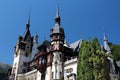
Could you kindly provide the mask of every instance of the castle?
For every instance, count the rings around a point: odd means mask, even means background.
[[[44,40],[39,46],[38,43],[38,35],[36,34],[33,36],[31,36],[30,29],[30,17],[29,15],[28,22],[26,25],[26,29],[24,35],[18,37],[18,40],[15,46],[14,55],[14,60],[12,68],[11,75],[9,76],[9,80],[76,80],[77,72],[77,58],[79,50],[80,47],[83,40],[81,39],[73,43],[68,45],[65,41],[65,36],[64,29],[62,28],[60,23],[61,19],[60,17],[58,8],[57,8],[54,27],[50,30],[50,41],[46,40]],[[105,34],[104,36],[104,49],[105,49],[107,53],[111,53]],[[110,69],[112,71],[110,72],[112,76],[111,79],[112,80],[112,77],[118,77],[115,72],[115,67],[113,64]],[[108,60],[111,62],[114,60],[110,59]]]

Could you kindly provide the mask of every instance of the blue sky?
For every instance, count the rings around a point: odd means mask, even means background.
[[[58,0],[59,7],[61,19],[61,24],[65,31],[66,39],[69,42],[67,43],[71,43],[81,38],[82,37],[85,41],[90,36],[91,38],[98,37],[99,40],[102,45],[103,41],[103,32],[106,32],[107,37],[109,41],[115,44],[120,44],[120,36],[119,38],[120,30],[120,0]],[[39,36],[39,45],[44,39],[44,34],[46,34],[46,39],[49,40],[49,35],[50,31],[49,31],[54,25],[54,20],[56,13],[56,0],[1,0],[0,3],[0,51],[1,49],[0,56],[0,62],[6,63],[8,64],[12,64],[13,62],[14,47],[16,43],[17,39],[19,35],[23,35],[24,31],[25,31],[26,25],[30,10],[31,8],[31,25],[30,27],[31,33],[33,36],[36,32]]]

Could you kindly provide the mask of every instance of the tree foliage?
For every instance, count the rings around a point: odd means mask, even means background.
[[[110,47],[112,51],[112,54],[115,60],[120,60],[120,45],[116,44],[114,44],[110,43]]]
[[[78,75],[78,80],[106,80],[107,72],[106,74],[105,67],[105,62],[106,58],[105,57],[105,53],[102,51],[101,50],[100,44],[99,43],[96,37],[95,39],[94,37],[93,41],[87,40],[89,41],[84,41],[81,46],[80,49],[78,59],[78,71],[77,69],[78,73],[77,71]]]
[[[91,68],[92,70],[92,65],[88,63],[91,61],[87,61],[90,60],[91,52],[90,50],[92,50],[91,47],[92,49],[91,44],[91,42],[86,42],[88,41],[84,42],[83,42],[80,49],[78,61],[79,61],[78,64],[78,80],[92,80],[92,76],[94,76],[90,73],[92,73],[91,70],[92,72]],[[87,54],[86,55],[86,53],[87,53]],[[88,59],[88,58],[89,58],[90,59]]]

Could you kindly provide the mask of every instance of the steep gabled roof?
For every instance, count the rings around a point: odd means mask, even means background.
[[[83,40],[81,39],[71,44],[70,45],[71,49],[72,48],[74,52],[78,52],[80,47]]]
[[[40,44],[38,48],[40,50],[44,45],[46,47],[46,51],[49,52],[50,50],[50,42],[46,40],[45,40],[41,43],[43,44]]]
[[[23,41],[31,41],[31,36],[30,31],[29,27],[30,29],[30,17],[29,15],[28,22],[26,25],[26,29],[25,32],[23,36]]]

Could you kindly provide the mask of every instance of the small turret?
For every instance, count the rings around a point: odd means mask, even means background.
[[[60,34],[62,37],[63,40],[65,37],[64,33],[64,29],[62,28],[60,24],[60,19],[61,21],[59,14],[59,10],[57,6],[57,8],[55,20],[55,26],[50,30],[51,34],[50,32],[50,37],[51,37],[55,34]]]
[[[33,42],[38,43],[38,34],[35,34],[33,38]]]

